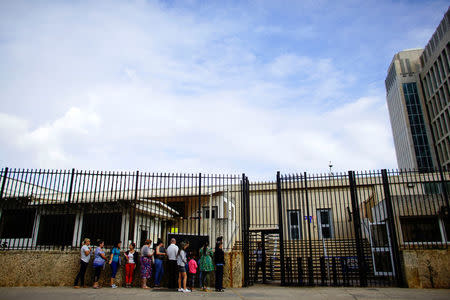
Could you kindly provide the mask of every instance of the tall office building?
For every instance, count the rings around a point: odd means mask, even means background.
[[[450,170],[450,89],[450,81],[449,83],[450,74],[450,8],[446,13],[420,57],[421,67],[420,78],[423,85],[427,113],[431,121],[432,137],[439,164],[445,169]]]
[[[420,57],[423,51],[422,49],[413,49],[399,52],[394,57],[390,65],[385,82],[387,97],[387,101],[396,152],[398,167],[401,169],[416,169],[420,171],[427,171],[433,169],[437,164],[430,146],[432,140],[428,125],[428,121],[424,106],[424,95],[423,97],[419,73],[421,68],[420,61]]]

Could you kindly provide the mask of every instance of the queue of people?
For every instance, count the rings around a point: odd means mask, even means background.
[[[189,241],[183,241],[177,247],[177,242],[173,237],[166,249],[162,240],[158,239],[154,246],[151,240],[146,240],[138,253],[135,243],[130,243],[127,251],[122,252],[122,242],[116,242],[107,258],[104,248],[104,241],[99,240],[94,250],[89,239],[84,239],[80,255],[80,269],[74,281],[74,288],[85,287],[85,276],[92,254],[94,255],[93,264],[94,278],[93,288],[97,289],[101,287],[99,281],[102,271],[109,265],[111,272],[110,284],[111,288],[117,288],[115,277],[124,260],[125,264],[125,287],[131,288],[134,274],[138,264],[140,265],[141,288],[148,289],[152,278],[155,288],[159,288],[164,274],[164,262],[167,258],[168,288],[181,292],[188,293],[194,290],[196,280],[203,291],[208,291],[207,284],[210,278],[210,274],[215,271],[215,290],[223,293],[223,270],[225,264],[222,237],[217,239],[215,250],[210,249],[208,241],[204,244],[197,255],[196,251],[188,251]]]

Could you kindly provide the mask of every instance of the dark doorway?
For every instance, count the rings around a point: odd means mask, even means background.
[[[171,238],[175,238],[177,242],[178,247],[182,241],[189,241],[189,246],[187,250],[188,254],[190,252],[194,253],[198,256],[199,250],[205,243],[209,241],[209,236],[190,235],[174,234],[168,234],[168,238],[167,242],[169,245]],[[209,245],[210,248],[216,246],[214,245]]]

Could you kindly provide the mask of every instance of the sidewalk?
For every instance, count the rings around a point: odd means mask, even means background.
[[[106,288],[95,290],[91,288],[83,289],[75,289],[68,287],[32,287],[0,288],[0,300],[43,300],[62,299],[66,300],[85,299],[147,299],[161,299],[166,300],[190,298],[191,299],[224,299],[230,300],[265,299],[288,300],[301,299],[309,300],[316,299],[349,299],[353,300],[358,299],[403,299],[412,300],[416,299],[439,300],[450,299],[450,290],[424,289],[379,288],[302,288],[271,286],[254,286],[249,288],[235,289],[228,289],[223,293],[210,292],[208,293],[197,291],[192,293],[186,294],[164,290],[144,290],[136,288],[129,289],[121,288],[116,289]]]

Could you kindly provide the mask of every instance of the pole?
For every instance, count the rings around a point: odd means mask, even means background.
[[[355,237],[357,250],[358,266],[360,282],[360,286],[365,287],[367,286],[367,281],[365,264],[363,247],[362,242],[362,237],[361,228],[359,207],[357,195],[355,176],[353,170],[348,172],[350,187],[351,199],[353,214],[353,221]]]
[[[284,246],[284,236],[283,215],[282,199],[281,190],[281,182],[280,173],[278,170],[277,175],[277,195],[278,217],[279,236],[280,246],[280,261],[281,281],[281,285],[286,285],[285,276],[285,267]]]
[[[391,237],[390,241],[392,245],[391,246],[393,253],[394,263],[393,270],[395,270],[395,276],[398,286],[400,287],[404,285],[403,280],[403,276],[401,264],[400,253],[399,249],[398,244],[396,229],[392,204],[392,202],[389,185],[389,180],[386,169],[381,170],[383,186],[386,207],[386,211],[388,219],[389,233]]]

